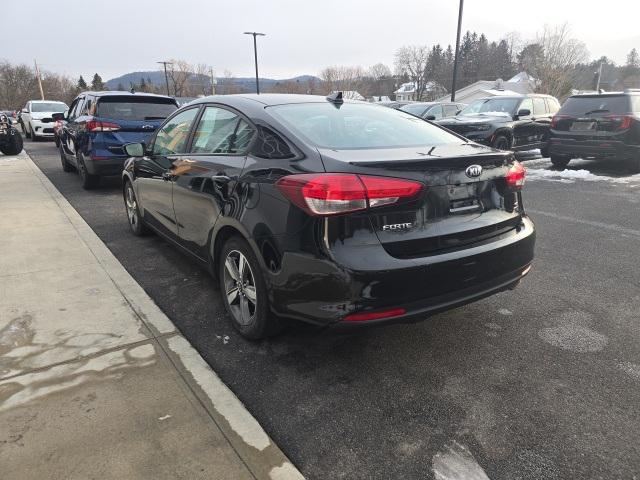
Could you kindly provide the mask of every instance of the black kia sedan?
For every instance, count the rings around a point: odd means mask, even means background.
[[[532,266],[535,238],[534,225],[525,213],[521,193],[526,171],[511,154],[474,143],[404,112],[366,103],[342,100],[338,93],[330,97],[266,94],[214,96],[196,100],[170,116],[146,144],[136,143],[124,146],[129,156],[123,174],[123,192],[130,228],[138,236],[152,229],[203,263],[219,278],[222,298],[235,328],[246,337],[257,340],[277,330],[281,319],[294,319],[322,326],[377,324],[417,320],[516,286]]]

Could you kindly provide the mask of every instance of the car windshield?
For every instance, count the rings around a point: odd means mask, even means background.
[[[69,108],[66,104],[59,102],[48,102],[44,103],[31,103],[31,112],[50,112],[59,113],[63,112]]]
[[[430,105],[417,104],[419,105],[411,104],[407,104],[409,105],[402,106],[399,110],[405,111],[414,115],[418,115],[418,116],[422,115],[429,106]]]
[[[593,117],[610,114],[622,114],[630,112],[630,106],[627,97],[622,95],[614,96],[609,95],[605,96],[578,96],[568,98],[558,113],[562,115],[567,115],[576,117],[587,116]]]
[[[171,99],[148,97],[120,97],[114,96],[101,98],[98,103],[96,115],[99,117],[133,121],[158,120],[166,118],[178,108]]]
[[[391,148],[461,143],[461,139],[406,112],[373,105],[345,103],[341,105],[327,103],[316,103],[290,104],[269,107],[269,111],[293,131],[318,147],[333,149],[350,149]]]
[[[496,113],[504,115],[512,115],[515,111],[520,99],[508,98],[501,98],[497,98],[483,99],[475,100],[460,112],[461,115],[486,114],[491,114]]]

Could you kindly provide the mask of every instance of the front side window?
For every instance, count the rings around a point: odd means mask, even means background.
[[[459,109],[460,108],[456,105],[445,105],[444,108],[444,116],[448,117],[455,116]]]
[[[442,106],[440,105],[434,105],[436,106],[432,106],[425,114],[424,117],[430,116],[434,116],[436,120],[442,118]]]
[[[518,112],[522,110],[529,110],[530,114],[533,113],[533,102],[531,98],[525,98],[521,103],[518,109]]]
[[[154,141],[153,150],[153,155],[167,155],[185,153],[186,146],[190,130],[199,108],[191,108],[176,115],[167,122],[158,132]]]
[[[219,107],[209,106],[206,107],[195,131],[191,152],[194,153],[217,154],[235,154],[246,150],[254,134],[254,130],[250,124],[236,114],[228,110]]]
[[[376,105],[348,103],[336,106],[329,102],[323,103],[303,103],[272,106],[267,108],[268,112],[286,125],[289,129],[315,146],[324,148],[339,149],[394,148],[403,147],[428,146],[462,142],[459,138],[406,112]]]
[[[417,116],[422,116],[425,112],[428,107],[422,104],[409,104],[401,107],[400,106],[400,110],[410,113]]]

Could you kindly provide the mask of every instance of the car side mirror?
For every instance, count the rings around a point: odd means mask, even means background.
[[[23,109],[22,108],[21,113],[28,113],[28,110],[27,109]]]
[[[53,113],[51,117],[54,121],[61,121],[65,119],[65,114],[63,113]]]
[[[462,109],[458,110],[457,110],[455,114],[456,116],[460,114],[462,111]]]
[[[526,109],[526,108],[518,111],[517,116],[520,117],[526,117],[531,115],[531,113],[530,109]]]
[[[434,115],[428,115],[424,118],[427,120],[431,121],[436,119],[436,116]]]
[[[123,146],[125,153],[130,157],[143,157],[145,153],[145,147],[144,143],[128,143]]]

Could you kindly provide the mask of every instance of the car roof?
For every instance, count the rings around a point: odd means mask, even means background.
[[[98,97],[117,96],[141,96],[150,97],[165,98],[169,98],[173,99],[173,97],[151,93],[142,92],[138,92],[132,93],[128,91],[85,91],[78,95],[89,95]]]
[[[326,96],[318,95],[286,94],[266,93],[268,94],[245,94],[217,95],[199,98],[189,103],[190,106],[202,103],[213,103],[217,102],[231,104],[248,100],[267,106],[302,103],[328,103]],[[365,102],[354,100],[344,99],[344,103],[368,104],[370,102]]]
[[[53,100],[30,100],[31,103],[58,103],[67,104],[63,101]]]
[[[629,91],[606,92],[596,93],[584,93],[572,95],[570,98],[592,98],[612,96],[621,96],[636,95],[640,94],[640,90],[636,91]]]

